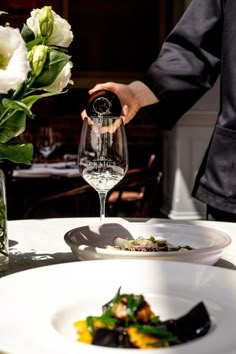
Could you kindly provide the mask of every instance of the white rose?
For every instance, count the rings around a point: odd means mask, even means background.
[[[73,66],[71,61],[69,61],[63,68],[52,84],[44,88],[44,90],[50,92],[54,93],[58,93],[62,91],[69,83],[73,85],[73,81],[69,79],[71,79],[71,70],[72,66]]]
[[[74,36],[73,35],[70,24],[64,19],[57,14],[52,10],[53,18],[53,29],[51,34],[48,38],[47,41],[47,45],[51,45],[63,47],[68,47],[72,41]],[[36,38],[41,36],[40,23],[40,21],[44,14],[44,8],[41,9],[34,9],[31,13],[31,17],[27,19],[26,23],[29,28],[34,32]]]
[[[54,19],[53,29],[52,33],[48,39],[47,45],[53,45],[68,48],[71,43],[74,37],[71,28],[70,24],[68,22],[53,11]]]
[[[14,29],[10,27],[6,27],[0,26],[0,93],[7,93],[10,89],[15,90],[25,81],[30,70],[30,66],[27,57],[27,49],[24,41],[20,33],[19,29]]]

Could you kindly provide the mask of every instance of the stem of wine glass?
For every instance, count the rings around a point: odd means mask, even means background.
[[[107,193],[103,192],[99,192],[98,195],[99,193],[100,207],[100,224],[103,224],[105,220],[105,211],[106,199]]]

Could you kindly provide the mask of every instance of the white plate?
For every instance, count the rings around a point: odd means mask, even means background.
[[[160,315],[162,319],[175,318],[184,314],[200,301],[204,302],[213,321],[212,327],[208,334],[197,340],[170,348],[144,350],[148,354],[235,354],[236,348],[235,323],[236,313],[236,272],[216,267],[176,262],[126,260],[76,262],[43,267],[6,276],[0,279],[1,308],[0,325],[0,353],[16,354],[133,354],[143,352],[139,349],[125,349],[100,347],[76,342],[73,322],[79,319],[83,319],[88,315],[101,315],[101,306],[115,295],[120,285],[123,292],[142,294],[146,297],[155,312]]]
[[[167,223],[154,224],[140,223],[141,222],[122,225],[108,223],[101,226],[84,226],[68,231],[65,235],[65,241],[70,247],[76,258],[80,260],[107,259],[121,258],[124,259],[130,258],[147,259],[157,259],[164,260],[192,262],[212,265],[219,259],[224,248],[230,244],[231,240],[229,236],[221,231],[202,226],[192,225]],[[176,246],[183,245],[189,245],[195,249],[188,251],[154,252],[146,252],[124,251],[101,248],[106,245],[111,245],[114,237],[122,237],[130,239],[135,239],[140,236],[147,237],[153,236],[164,239]]]

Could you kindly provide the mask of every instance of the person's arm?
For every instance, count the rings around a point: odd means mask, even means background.
[[[165,128],[171,128],[182,115],[195,104],[202,95],[213,86],[220,72],[222,31],[223,21],[223,0],[193,0],[176,26],[167,38],[156,61],[149,68],[143,81],[159,99],[160,103],[149,107],[156,119],[159,125]]]

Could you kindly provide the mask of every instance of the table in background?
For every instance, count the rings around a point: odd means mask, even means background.
[[[10,246],[10,257],[9,274],[16,272],[41,266],[77,261],[64,240],[64,234],[71,229],[87,225],[95,225],[99,224],[99,218],[93,218],[71,218],[16,220],[8,221],[8,231]],[[231,269],[236,269],[236,223],[230,223],[203,221],[174,221],[166,219],[134,219],[112,218],[107,218],[107,222],[125,224],[131,222],[164,223],[181,223],[205,226],[214,228],[228,233],[232,238],[232,242],[225,250],[221,259],[215,265]]]
[[[84,180],[80,174],[76,162],[60,162],[56,163],[48,163],[47,167],[44,164],[34,163],[30,168],[16,169],[12,171],[12,175],[8,177],[7,184],[8,216],[9,220],[13,220],[30,218],[61,217],[90,216],[99,215],[99,201],[93,203],[93,208],[97,207],[94,212],[85,197],[76,195],[72,198],[69,198],[65,200],[58,200],[53,204],[43,204],[44,211],[40,204],[37,209],[37,205],[43,197],[47,197],[72,190],[85,184]],[[33,207],[34,208],[33,212],[29,213]]]

